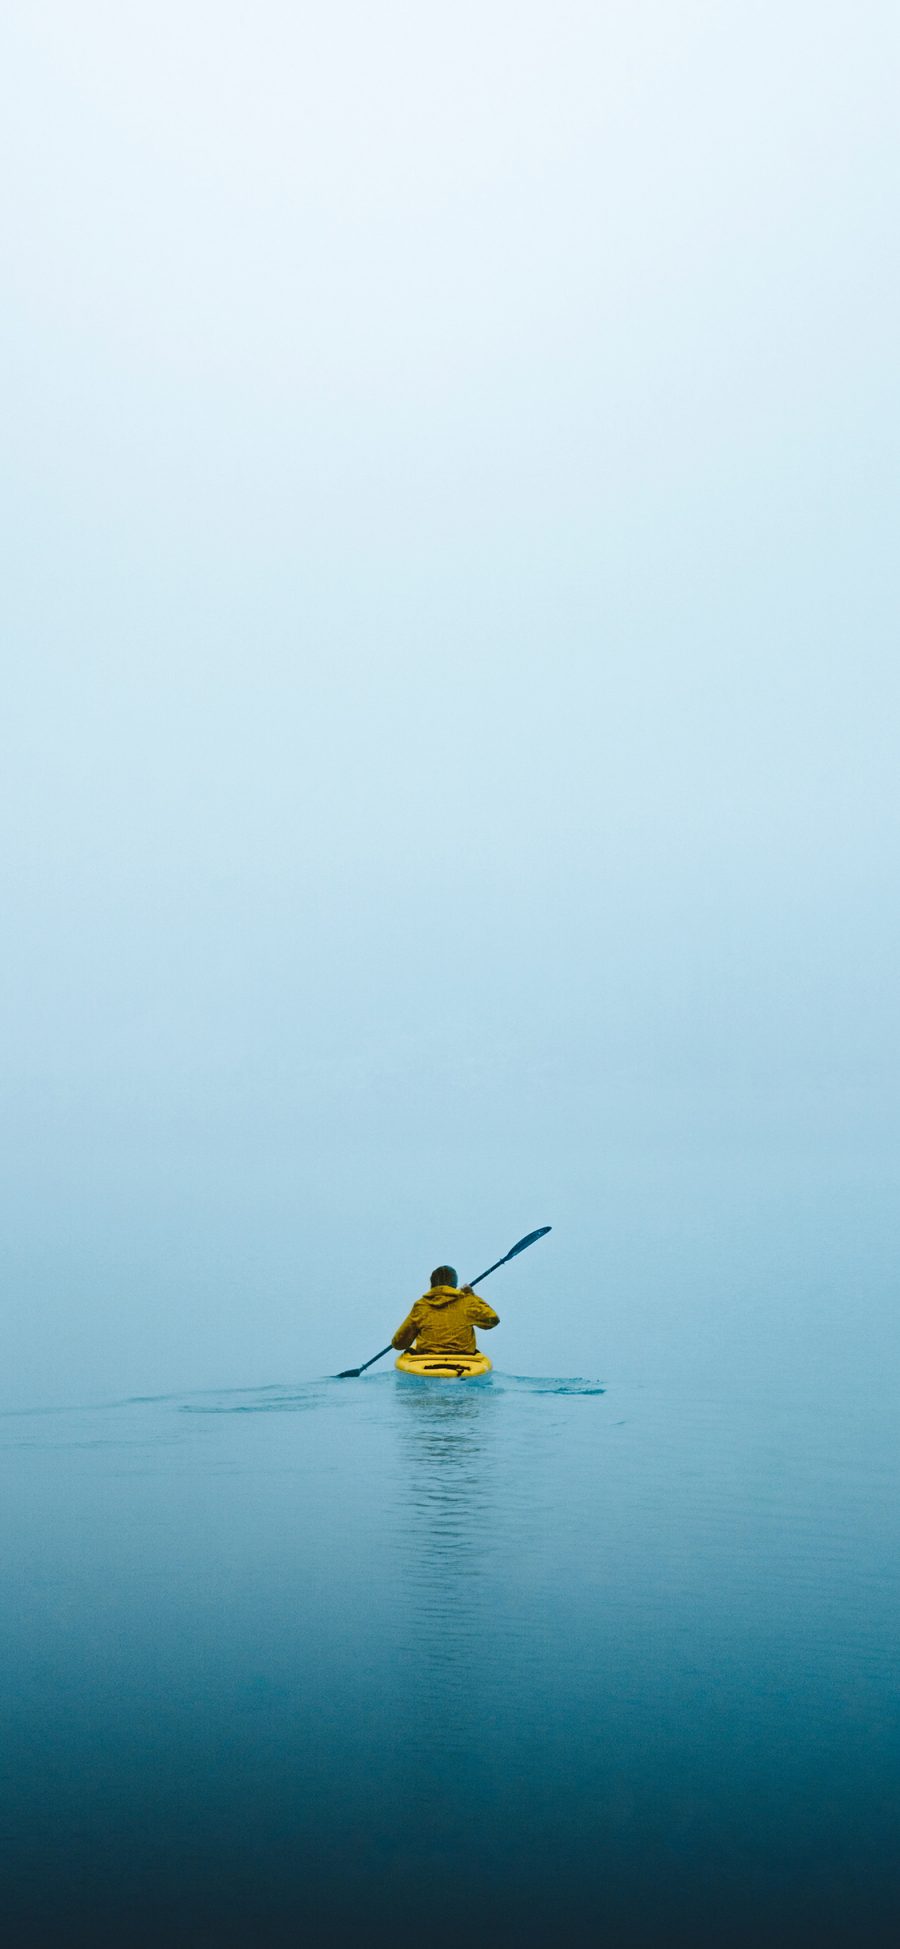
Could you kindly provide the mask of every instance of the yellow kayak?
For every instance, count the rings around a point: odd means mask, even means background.
[[[395,1363],[396,1369],[402,1373],[437,1378],[457,1379],[470,1378],[487,1375],[492,1369],[492,1363],[486,1355],[480,1352],[474,1354],[456,1353],[432,1354],[407,1351],[400,1354]]]

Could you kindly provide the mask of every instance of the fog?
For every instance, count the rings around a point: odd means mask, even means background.
[[[886,5],[773,0],[319,5],[9,0],[2,32],[4,337],[2,790],[5,1350],[0,1399],[8,1408],[328,1373],[377,1351],[442,1259],[470,1277],[535,1225],[554,1232],[489,1285],[504,1326],[491,1352],[508,1371],[629,1376],[736,1368],[758,1379],[821,1364],[866,1378],[896,1354],[897,956],[896,360],[896,13]]]

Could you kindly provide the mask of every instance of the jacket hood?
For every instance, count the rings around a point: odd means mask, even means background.
[[[450,1286],[441,1285],[430,1289],[422,1296],[428,1303],[434,1306],[446,1306],[458,1297],[460,1289]]]

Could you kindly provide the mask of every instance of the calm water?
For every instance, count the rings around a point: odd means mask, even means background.
[[[900,1923],[900,1701],[897,1646],[900,1550],[894,1403],[860,1391],[626,1389],[589,1381],[494,1379],[455,1387],[378,1372],[362,1380],[159,1399],[0,1419],[3,1484],[2,1708],[2,1909],[9,1942],[183,1944],[384,1943],[893,1943]]]

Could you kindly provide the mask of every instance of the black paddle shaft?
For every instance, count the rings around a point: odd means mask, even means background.
[[[479,1284],[496,1269],[505,1264],[550,1231],[552,1227],[546,1226],[539,1229],[523,1238],[502,1258],[467,1284],[472,1288]]]
[[[393,1343],[390,1344],[357,1369],[343,1370],[336,1378],[353,1378],[358,1377],[390,1351]]]
[[[550,1225],[538,1229],[517,1242],[510,1251],[475,1279],[466,1283],[472,1289],[479,1284],[495,1270],[508,1262],[550,1231]],[[358,1369],[344,1370],[336,1378],[356,1378],[392,1350],[393,1341]]]

